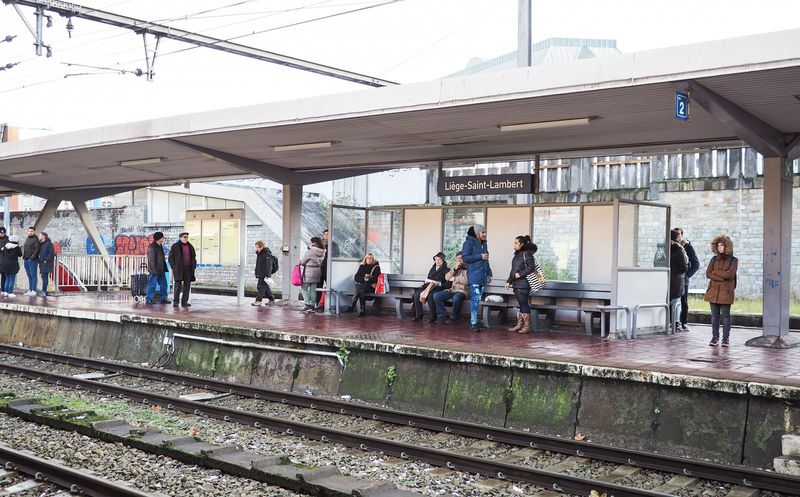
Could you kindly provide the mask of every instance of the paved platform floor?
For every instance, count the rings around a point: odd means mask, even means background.
[[[709,378],[749,381],[800,387],[800,348],[778,350],[744,346],[746,340],[761,335],[761,329],[734,328],[731,333],[731,346],[727,348],[707,346],[712,334],[708,325],[692,325],[692,332],[638,338],[633,340],[615,339],[610,340],[587,336],[582,329],[568,329],[522,335],[506,331],[505,327],[498,327],[479,333],[471,332],[467,323],[449,326],[426,321],[414,322],[409,318],[399,320],[392,309],[384,309],[380,315],[369,311],[364,318],[351,313],[339,315],[304,313],[285,305],[253,307],[249,298],[244,306],[237,307],[235,297],[194,294],[189,308],[175,308],[170,304],[146,305],[142,302],[136,304],[128,294],[111,293],[91,294],[84,293],[42,298],[17,297],[0,301],[88,311],[127,314],[131,313],[205,323],[215,323],[339,338],[362,339],[387,343],[532,359],[691,375]]]

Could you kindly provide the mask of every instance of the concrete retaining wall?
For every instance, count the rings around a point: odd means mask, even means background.
[[[161,354],[164,337],[176,333],[245,343],[233,346],[184,338],[175,338],[176,352],[170,368],[274,389],[324,396],[343,396],[403,410],[568,438],[581,434],[591,442],[767,469],[781,452],[781,435],[800,432],[800,389],[736,381],[713,380],[680,375],[462,353],[366,341],[344,341],[292,333],[210,325],[141,316],[64,310],[15,304],[0,304],[0,341],[86,356],[122,360],[134,363],[149,363]],[[347,366],[343,370],[337,357],[316,355],[312,352],[338,352]],[[256,346],[282,347],[282,351],[266,350]]]

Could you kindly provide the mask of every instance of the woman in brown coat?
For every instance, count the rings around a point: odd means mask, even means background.
[[[738,268],[738,259],[733,256],[733,241],[727,236],[718,236],[711,242],[711,247],[714,254],[707,268],[706,275],[709,280],[709,285],[705,295],[704,300],[710,303],[711,309],[712,337],[709,346],[717,346],[719,342],[719,328],[721,319],[723,328],[722,347],[728,347],[731,322],[730,309],[735,297],[736,275]]]

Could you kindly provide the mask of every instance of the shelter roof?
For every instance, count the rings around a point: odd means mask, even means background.
[[[486,159],[524,159],[539,153],[543,158],[671,152],[700,147],[741,145],[741,138],[698,105],[693,107],[689,123],[674,119],[675,85],[691,79],[788,136],[800,132],[800,29],[636,53],[550,64],[546,69],[524,68],[418,83],[135,122],[0,144],[0,191],[22,191],[42,196],[48,193],[175,183],[181,181],[259,175],[282,183],[305,184],[401,167]],[[591,125],[502,132],[500,125],[562,120],[592,117]],[[275,146],[331,142],[329,147],[282,151]]]

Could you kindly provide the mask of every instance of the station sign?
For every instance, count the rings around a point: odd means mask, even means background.
[[[502,175],[482,176],[447,176],[439,178],[437,188],[439,196],[447,196],[492,195],[525,194],[533,193],[534,180],[532,174],[506,174]]]
[[[676,92],[675,105],[675,115],[676,119],[684,121],[689,121],[689,98],[687,94],[680,92]]]

